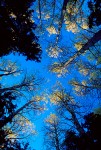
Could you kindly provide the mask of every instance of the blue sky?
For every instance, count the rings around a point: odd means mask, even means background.
[[[57,77],[56,74],[51,73],[48,69],[48,65],[52,62],[53,62],[54,58],[50,58],[46,52],[46,48],[45,50],[46,45],[46,41],[43,41],[41,44],[43,53],[42,54],[42,59],[40,63],[39,63],[32,61],[26,61],[26,58],[20,55],[20,57],[17,53],[16,55],[10,54],[10,55],[6,57],[7,56],[3,57],[6,58],[12,61],[16,61],[19,66],[20,64],[21,69],[27,70],[27,74],[34,73],[32,74],[36,73],[41,77],[45,78],[45,83],[44,81],[42,86],[41,84],[41,92],[47,91],[48,93],[46,94],[49,94],[51,92],[52,88],[55,84],[57,81],[61,81],[63,85],[67,87],[67,84],[68,80],[72,77],[68,76],[64,76],[60,78]],[[54,113],[54,107],[50,104],[48,102],[47,106],[47,110],[40,115],[36,116],[33,122],[34,122],[36,130],[38,131],[37,135],[33,136],[32,135],[30,136],[26,139],[35,150],[44,150],[45,146],[43,145],[44,139],[44,133],[42,131],[42,127],[44,124],[44,119],[47,118],[50,113]],[[63,38],[64,36],[64,40],[68,37],[67,33],[64,33]],[[19,81],[19,78],[18,79]],[[39,92],[40,94],[40,91]]]

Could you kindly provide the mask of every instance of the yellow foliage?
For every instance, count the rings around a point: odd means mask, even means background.
[[[45,29],[50,33],[48,34],[57,34],[57,32],[55,28],[56,27],[51,26]]]
[[[70,21],[69,20],[65,20],[65,24],[68,25],[70,24]]]
[[[56,45],[55,47],[51,47],[47,50],[50,57],[58,58],[56,57],[58,57],[60,52],[62,52],[61,48],[60,50]]]
[[[17,138],[17,135],[13,133],[11,134],[10,134],[6,137],[10,139],[10,138],[14,139],[12,138]]]
[[[22,134],[23,133],[28,134],[32,133],[31,134],[35,133],[33,134],[37,133],[35,132],[35,128],[33,124],[33,122],[32,124],[30,120],[28,120],[28,118],[18,115],[17,114],[14,118],[14,122],[16,122],[15,127],[18,127],[16,128],[17,132],[16,130],[17,134]],[[20,132],[21,132],[22,133],[20,133]]]
[[[67,22],[70,24],[66,25],[66,30],[68,31],[72,31],[74,33],[78,32],[78,28],[75,22],[69,22],[71,23]]]
[[[81,49],[83,45],[81,44],[83,43],[76,43],[75,46],[76,49],[79,50]]]
[[[78,8],[75,7],[74,8],[72,4],[68,4],[67,7],[66,12],[67,10],[67,14],[68,13],[71,15],[76,15],[77,11],[78,13]]]
[[[82,85],[86,86],[87,85],[86,81],[82,81]]]
[[[41,101],[42,100],[42,96],[37,96],[32,98],[35,99],[37,101]]]
[[[58,104],[59,102],[60,100],[61,102],[62,97],[62,93],[58,91],[54,92],[51,96],[50,94],[50,99],[51,103]]]
[[[76,85],[75,88],[74,88],[76,92],[79,92],[81,88],[79,87],[81,86]]]
[[[52,48],[50,52],[49,51],[49,56],[52,57],[57,58],[59,54],[59,50],[58,52],[56,48]]]
[[[61,73],[61,69],[58,65],[57,67],[54,67],[52,68],[52,72],[57,73]]]
[[[46,16],[45,16],[46,21],[47,20],[51,17],[47,14]]]
[[[80,86],[75,86],[74,89],[77,95],[82,96],[84,95],[83,91],[82,91]]]
[[[86,76],[88,74],[88,70],[84,68],[85,69],[80,69],[79,72],[84,75]]]
[[[16,15],[12,12],[10,15],[12,18],[16,19]]]
[[[84,21],[81,27],[84,29],[88,29],[88,24],[85,22]]]
[[[50,114],[50,116],[44,121],[47,123],[54,124],[52,123],[57,123],[58,119],[56,115],[57,114]]]
[[[60,64],[56,63],[54,63],[51,69],[51,70],[53,73],[57,73],[57,76],[60,77],[64,75],[68,72],[68,70]]]
[[[69,82],[71,83],[69,84],[73,85],[77,85],[79,83],[75,80],[73,80]]]

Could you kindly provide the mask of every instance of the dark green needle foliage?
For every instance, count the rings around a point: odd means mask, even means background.
[[[33,32],[35,30],[36,26],[33,22],[32,17],[33,12],[35,12],[31,9],[33,2],[33,0],[23,0],[25,1],[19,0],[1,0],[0,3],[0,56],[2,56],[10,54],[12,51],[13,53],[17,52],[27,57],[27,61],[28,60],[40,61],[41,55],[41,51],[40,47],[38,43],[38,39]]]
[[[0,93],[0,101],[1,99],[0,104],[0,126],[5,119],[6,121],[7,116],[11,115],[12,114],[13,114],[15,107],[15,106],[12,101],[15,100],[15,96],[12,96],[14,95],[10,92],[4,92]],[[9,150],[8,144],[10,146],[11,145],[10,142],[12,142],[7,139],[6,138],[6,137],[9,133],[9,131],[7,130],[0,129],[0,148],[1,148],[5,149],[5,146],[7,150],[8,148]]]
[[[6,121],[8,117],[9,116],[13,114],[15,110],[16,106],[17,105],[13,105],[15,104],[13,103],[16,98],[16,97],[12,92],[8,91],[9,92],[1,92],[0,95],[0,126],[2,126],[2,123]]]
[[[66,137],[63,144],[65,146],[63,146],[65,150],[96,150],[94,149],[100,150],[101,146],[101,115],[92,113],[89,114],[84,117],[85,123],[84,121],[84,125],[83,123],[82,126],[85,130],[85,134],[81,135],[76,133],[75,131],[71,130],[72,131],[67,131],[66,136]]]
[[[1,120],[5,120],[9,113],[10,116],[12,113],[13,113],[16,106],[14,105],[12,101],[14,101],[16,98],[17,97],[12,94],[14,93],[8,92],[2,92],[4,93],[0,93],[0,118],[0,122],[3,122]]]
[[[92,26],[97,26],[95,25],[99,26],[101,23],[101,0],[93,0],[95,1],[90,0],[88,3],[88,6],[90,10],[90,15],[88,19],[89,21],[89,27],[92,28]]]

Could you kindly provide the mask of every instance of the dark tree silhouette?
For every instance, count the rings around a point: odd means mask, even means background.
[[[74,131],[67,131],[66,136],[66,137],[63,144],[65,146],[63,146],[65,150],[96,150],[94,149],[100,150],[101,146],[101,115],[92,113],[89,114],[85,116],[84,117],[85,122],[82,125],[85,130],[85,134],[79,135]]]
[[[31,150],[30,146],[29,148],[29,143],[26,143],[26,144],[18,142],[18,140],[11,139],[7,139],[6,137],[8,133],[7,132],[9,131],[1,130],[0,131],[0,149],[7,150]]]
[[[25,1],[17,0],[1,0],[0,3],[0,41],[0,56],[2,56],[10,54],[12,51],[13,53],[17,52],[27,57],[27,61],[28,60],[40,61],[41,56],[41,52],[42,52],[38,43],[38,39],[33,32],[36,26],[33,22],[32,18],[32,13],[35,12],[31,9],[32,3],[33,5],[34,0],[23,0]]]
[[[1,120],[5,120],[7,118],[7,114],[11,115],[14,111],[14,110],[16,106],[11,102],[14,101],[16,98],[15,94],[14,96],[12,92],[3,92],[5,93],[0,93],[0,118]]]
[[[90,10],[90,15],[88,19],[89,19],[89,27],[92,28],[92,26],[96,26],[97,24],[97,26],[101,24],[101,1],[99,0],[94,0],[94,2],[91,0],[88,2],[88,6]]]
[[[6,137],[10,134],[11,134],[11,131],[10,130],[6,128],[7,129],[0,129],[0,149],[7,150],[16,150],[14,149],[19,150],[31,150],[28,144],[29,143],[23,144],[19,143],[16,139],[14,140],[15,139],[10,139]],[[7,120],[6,119],[8,114],[9,115],[10,115],[14,113],[14,110],[16,107],[13,103],[12,101],[16,99],[15,95],[14,97],[13,94],[10,92],[6,92],[1,94],[0,92],[0,98],[1,102],[0,103],[0,120]],[[1,121],[0,122],[1,124]]]

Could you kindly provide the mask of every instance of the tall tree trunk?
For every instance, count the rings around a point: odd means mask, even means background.
[[[66,67],[71,63],[72,63],[73,59],[74,60],[82,54],[86,52],[86,49],[87,51],[90,47],[94,46],[94,44],[101,40],[101,30],[99,30],[99,31],[95,33],[93,37],[89,39],[87,43],[77,52],[75,53],[77,54],[75,54],[68,60],[64,63],[63,68]]]
[[[56,146],[56,150],[60,150],[59,145],[59,141],[57,128],[56,124],[55,123],[54,130],[55,128],[55,133],[56,137],[55,138]]]
[[[73,123],[75,126],[80,135],[85,134],[85,132],[83,128],[79,122],[74,111],[75,110],[73,110],[68,106],[66,106],[66,108],[70,114],[71,114]]]

